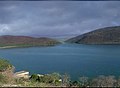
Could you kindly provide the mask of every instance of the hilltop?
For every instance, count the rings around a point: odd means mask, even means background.
[[[0,36],[0,47],[3,48],[8,48],[19,47],[23,47],[38,46],[51,46],[61,43],[56,40],[50,38],[42,37],[38,38],[27,36],[17,36],[7,35],[3,35],[5,36]]]
[[[84,34],[78,36],[67,40],[66,42],[72,43],[85,44],[120,44],[120,26],[115,26],[113,27],[107,27],[98,29]]]

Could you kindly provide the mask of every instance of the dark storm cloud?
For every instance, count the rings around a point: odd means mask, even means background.
[[[52,2],[46,1],[10,1],[12,2],[4,1],[0,1],[0,34],[3,35],[13,34],[14,35],[23,35],[42,36],[53,36],[63,37],[77,35],[99,28],[109,26],[116,26],[120,25],[120,10],[119,12],[120,6],[120,2],[118,1],[108,1],[110,2],[104,1],[98,1],[100,2],[94,1],[50,1]]]

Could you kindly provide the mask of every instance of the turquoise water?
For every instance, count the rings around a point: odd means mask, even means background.
[[[112,75],[119,76],[120,74],[120,45],[87,45],[69,44],[62,44],[57,46],[51,47],[39,47],[23,48],[5,49],[0,49],[0,57],[8,59],[16,68],[16,71],[25,70],[29,71],[31,74],[34,73],[44,74],[48,73],[57,72],[62,73],[60,74],[66,73],[70,74],[71,78],[76,79],[81,76],[87,76],[91,77],[101,75]]]

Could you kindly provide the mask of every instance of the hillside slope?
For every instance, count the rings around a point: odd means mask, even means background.
[[[66,42],[74,43],[83,44],[120,44],[120,26],[115,26],[113,27],[108,27],[99,29],[86,33],[73,38],[67,40]]]
[[[24,47],[29,46],[50,46],[55,45],[61,43],[53,39],[43,37],[39,38],[37,38],[26,36],[18,36],[4,35],[5,36],[0,36],[0,47],[8,47],[8,46],[12,47],[16,46],[14,47],[22,47],[26,46]]]

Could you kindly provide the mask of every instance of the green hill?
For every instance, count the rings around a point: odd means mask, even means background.
[[[66,42],[72,43],[85,44],[120,44],[120,26],[115,26],[113,27],[108,27],[99,29],[86,33],[73,38],[67,40]]]

